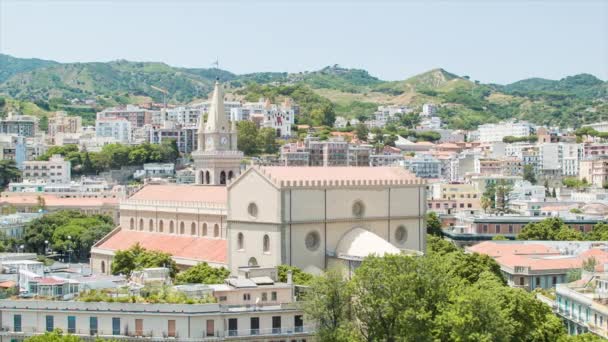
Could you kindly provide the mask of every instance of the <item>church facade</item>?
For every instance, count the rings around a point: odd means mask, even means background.
[[[226,116],[224,106],[224,96],[221,84],[216,81],[206,122],[201,116],[199,122],[199,126],[197,138],[198,144],[197,150],[192,153],[195,171],[195,184],[202,185],[225,185],[231,180],[240,174],[240,166],[244,154],[237,149],[237,131],[235,122],[230,122]]]
[[[336,265],[352,270],[369,254],[405,253],[416,254],[425,250],[425,182],[401,167],[250,167],[241,174],[242,152],[237,150],[237,127],[225,116],[223,92],[220,83],[216,82],[207,121],[200,119],[197,150],[192,155],[194,161],[196,185],[148,185],[128,199],[120,202],[120,222],[117,228],[94,245],[91,251],[91,265],[94,272],[109,274],[115,253],[139,243],[142,247],[171,254],[180,268],[187,268],[204,261],[215,267],[227,267],[236,275],[241,268],[256,267],[273,267],[283,264],[293,265],[311,273],[317,273]]]
[[[426,210],[424,181],[417,178],[401,167],[255,167],[247,170],[228,187],[228,261],[231,271],[235,273],[241,268],[254,266],[269,267],[285,264],[296,266],[307,272],[316,274],[332,266],[355,268],[365,256],[372,254],[400,253],[417,254],[425,250],[426,229],[424,219]]]

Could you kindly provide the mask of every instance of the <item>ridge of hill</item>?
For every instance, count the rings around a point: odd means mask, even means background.
[[[438,68],[398,81],[383,81],[364,70],[345,68],[335,64],[316,71],[294,73],[278,72],[266,72],[238,75],[225,70],[198,68],[178,68],[159,62],[137,62],[122,60],[107,62],[75,63],[62,63],[37,59],[22,59],[0,54],[0,93],[12,100],[13,108],[34,108],[29,112],[44,113],[68,106],[71,99],[96,99],[99,107],[149,101],[162,102],[164,95],[151,86],[167,89],[169,103],[184,103],[207,98],[217,76],[225,82],[227,93],[238,98],[257,100],[261,96],[276,98],[289,97],[304,106],[303,123],[329,124],[336,115],[365,118],[372,114],[377,106],[389,104],[406,105],[417,110],[424,103],[434,103],[440,106],[439,113],[448,127],[469,129],[483,123],[509,119],[524,119],[539,124],[577,127],[582,124],[608,116],[608,83],[588,74],[573,75],[559,80],[531,78],[505,85],[485,84],[470,80],[468,76],[460,76]],[[71,114],[90,116],[99,108],[84,108],[85,113],[78,108],[71,108]]]

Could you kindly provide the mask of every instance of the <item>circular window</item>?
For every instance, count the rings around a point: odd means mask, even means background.
[[[317,231],[311,231],[306,235],[305,242],[306,248],[311,251],[316,251],[319,247],[320,241],[320,237]]]
[[[400,243],[404,243],[407,239],[407,231],[405,227],[403,226],[399,226],[396,230],[394,236],[395,234],[395,240]]]
[[[355,201],[352,207],[352,212],[355,217],[362,217],[364,214],[365,208],[362,202],[360,201]]]
[[[257,217],[258,213],[258,209],[257,205],[253,202],[250,202],[248,206],[248,212],[251,217]]]

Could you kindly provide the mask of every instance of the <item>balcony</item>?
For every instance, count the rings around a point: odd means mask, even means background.
[[[232,330],[228,330],[224,331],[224,336],[229,337],[259,336],[279,336],[302,335],[306,335],[313,334],[315,330],[314,326],[300,326],[296,327],[271,328],[261,329],[254,329]]]

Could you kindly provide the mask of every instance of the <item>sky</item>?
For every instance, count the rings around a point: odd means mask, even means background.
[[[33,57],[66,62],[85,62],[124,59],[136,61],[161,61],[174,66],[209,68],[217,58],[221,68],[237,73],[268,71],[301,72],[335,64],[368,70],[371,74],[385,80],[400,80],[438,67],[486,83],[508,83],[531,77],[557,79],[580,73],[589,73],[608,81],[608,0],[549,1],[499,0],[406,1],[388,0],[374,1],[352,0],[267,1],[123,0],[108,1],[0,0],[0,52],[18,57]]]

